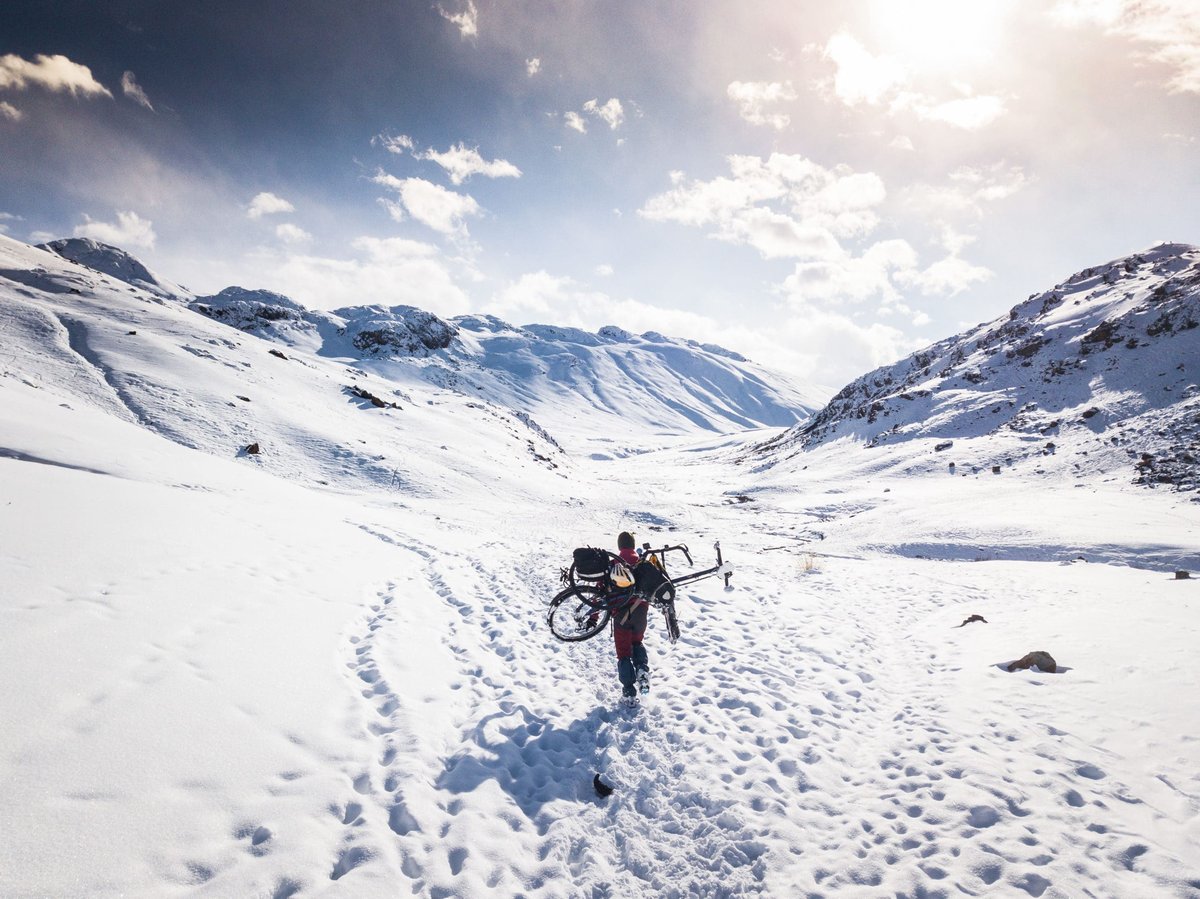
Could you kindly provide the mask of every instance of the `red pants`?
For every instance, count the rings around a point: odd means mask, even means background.
[[[622,609],[614,614],[614,637],[617,659],[632,658],[634,644],[641,644],[647,626],[648,604],[643,601],[638,601],[636,606],[632,610]]]

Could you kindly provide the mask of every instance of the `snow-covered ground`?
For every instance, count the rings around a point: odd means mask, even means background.
[[[418,383],[389,394],[402,408],[379,408],[342,392],[349,383],[399,390],[376,374],[349,377],[345,362],[287,350],[288,360],[268,356],[265,345],[181,308],[136,295],[108,307],[52,270],[1,297],[0,392],[0,896],[924,896],[1200,896],[1200,579],[1175,580],[1176,569],[1200,574],[1200,520],[1189,494],[1147,490],[1122,479],[1049,477],[1030,466],[952,476],[920,441],[866,451],[835,440],[781,466],[761,467],[747,448],[778,431],[674,441],[659,452],[621,453],[562,452],[502,407]],[[717,538],[736,570],[730,591],[714,578],[680,591],[681,641],[670,646],[658,620],[648,632],[654,690],[634,711],[620,706],[610,639],[557,643],[543,620],[573,546],[610,543],[623,528],[652,543],[685,541],[704,565]],[[1051,652],[1059,673],[1003,670],[1032,649]],[[590,786],[596,771],[616,790],[601,800]],[[260,456],[238,449],[265,433]]]

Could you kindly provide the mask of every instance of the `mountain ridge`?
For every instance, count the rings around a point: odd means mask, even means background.
[[[1200,490],[1200,294],[1200,247],[1170,242],[1084,270],[1013,307],[1008,314],[935,343],[891,365],[881,367],[849,383],[812,418],[757,446],[754,455],[772,467],[806,451],[844,439],[872,448],[920,440],[934,441],[934,452],[944,452],[946,441],[976,441],[971,467],[1011,465],[1014,459],[1056,455],[1064,441],[1071,441],[1077,467],[1097,470],[1130,469],[1136,483]]]

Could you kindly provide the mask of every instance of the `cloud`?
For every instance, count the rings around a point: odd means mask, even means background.
[[[706,228],[715,239],[753,246],[766,258],[836,258],[841,252],[839,239],[860,236],[873,230],[879,221],[876,209],[887,196],[881,179],[873,173],[856,173],[843,166],[829,170],[801,156],[774,153],[766,160],[751,156],[729,156],[732,178],[720,177],[707,181],[686,182],[681,173],[673,173],[674,189],[649,199],[638,212],[646,219]]]
[[[741,117],[754,125],[767,125],[781,131],[790,124],[790,117],[782,113],[770,113],[765,109],[769,105],[796,100],[798,96],[790,81],[785,83],[771,82],[748,82],[734,81],[727,87],[727,94],[738,106]]]
[[[580,114],[574,111],[567,111],[564,115],[564,120],[567,127],[582,133],[587,133],[587,128],[586,122]]]
[[[540,72],[541,66],[541,60],[535,57],[533,58],[529,58],[525,61],[527,76],[532,77]]]
[[[1141,57],[1166,66],[1172,73],[1165,84],[1170,93],[1200,93],[1200,21],[1194,0],[1063,0],[1051,10],[1051,17],[1068,27],[1099,26],[1109,34],[1123,37],[1142,45]]]
[[[23,90],[31,86],[37,86],[53,92],[69,93],[73,96],[101,96],[112,97],[110,91],[94,79],[88,67],[74,62],[64,55],[36,55],[32,63],[14,54],[0,55],[0,89]]]
[[[967,85],[957,85],[961,97],[944,101],[925,93],[906,89],[912,75],[903,64],[891,57],[872,55],[855,37],[843,32],[832,37],[824,48],[824,58],[833,62],[836,68],[832,83],[832,95],[848,107],[869,106],[885,107],[889,115],[912,111],[920,121],[938,122],[965,130],[978,130],[993,123],[1007,112],[1004,100],[998,96],[976,93]]]
[[[950,255],[920,271],[906,271],[898,274],[897,279],[900,283],[916,287],[923,295],[954,296],[968,289],[975,284],[984,282],[995,275],[992,271],[984,267],[975,265],[954,255]]]
[[[910,275],[917,265],[917,253],[905,240],[890,240],[873,244],[858,258],[844,252],[829,258],[798,263],[794,271],[781,285],[782,292],[793,303],[817,303],[836,304],[846,300],[857,302],[878,296],[886,302],[898,299],[900,295],[892,282],[892,274]]]
[[[0,101],[0,118],[4,118],[15,122],[21,120],[24,115],[20,109],[7,102]]]
[[[624,122],[625,114],[623,107],[619,99],[611,98],[602,104],[596,99],[592,99],[584,103],[583,107],[584,111],[600,119],[609,125],[610,129],[615,130]]]
[[[596,266],[594,272],[599,277],[611,277],[614,273],[614,269],[612,265],[606,263]]]
[[[458,185],[469,179],[473,175],[480,175],[491,178],[509,177],[520,178],[522,173],[519,168],[506,160],[498,159],[490,161],[484,160],[477,148],[470,148],[460,142],[442,153],[431,149],[421,153],[414,153],[415,158],[432,161],[436,163],[446,170],[453,184]]]
[[[798,303],[764,330],[738,322],[726,323],[691,311],[658,307],[632,298],[616,298],[604,292],[591,290],[569,278],[542,270],[523,275],[497,292],[482,311],[518,324],[550,320],[556,324],[593,330],[614,322],[635,333],[648,330],[719,345],[742,353],[755,362],[789,372],[805,380],[842,383],[864,372],[895,360],[929,342],[921,339],[908,340],[898,328],[876,322],[858,324],[844,313]],[[838,347],[831,359],[830,346]]]
[[[480,175],[491,178],[510,177],[520,178],[522,174],[519,168],[506,160],[500,159],[488,161],[482,157],[477,147],[473,148],[461,143],[453,145],[443,152],[429,148],[424,151],[417,151],[413,139],[407,135],[392,136],[381,134],[372,138],[372,145],[382,146],[391,153],[401,155],[407,152],[417,159],[431,161],[441,166],[449,175],[453,184],[459,185],[474,175]]]
[[[137,83],[135,75],[132,71],[125,71],[122,76],[121,84],[124,95],[145,108],[153,112],[154,108],[141,86]]]
[[[482,214],[482,209],[470,195],[460,194],[419,178],[400,179],[380,171],[374,178],[374,182],[397,193],[404,212],[416,220],[436,231],[451,237],[464,238],[468,236],[465,218]]]
[[[1024,189],[1031,183],[1023,168],[1002,162],[989,166],[963,166],[951,171],[945,184],[919,184],[908,187],[901,192],[902,205],[911,212],[941,227],[947,222],[954,220],[979,221],[984,217],[987,204],[1008,198]]]
[[[445,316],[470,312],[471,303],[434,247],[414,241],[360,237],[350,244],[356,254],[348,258],[336,258],[274,250],[259,250],[250,257],[256,276],[276,290],[293,297],[309,308],[331,309],[352,305],[412,305]]]
[[[260,192],[251,201],[247,210],[248,217],[252,219],[258,219],[265,215],[294,212],[295,208],[290,202],[270,192]]]
[[[863,103],[877,105],[908,81],[908,73],[904,66],[895,59],[870,54],[857,39],[846,33],[839,33],[830,39],[824,50],[824,57],[837,65],[832,88],[837,97],[848,106],[855,106]]]
[[[286,223],[276,226],[275,231],[277,237],[285,243],[295,245],[304,244],[312,241],[312,235],[296,225],[289,223]]]
[[[8,213],[0,212],[0,234],[7,233],[9,230],[9,223],[12,222],[21,220],[21,217]]]
[[[382,145],[388,152],[399,155],[413,151],[415,147],[413,139],[407,135],[389,136],[391,135],[380,134],[372,138],[371,145]]]
[[[91,238],[121,248],[135,247],[153,249],[157,239],[151,221],[143,219],[134,212],[130,211],[125,212],[117,211],[117,223],[109,223],[93,220],[84,213],[85,223],[76,227],[73,233],[75,237]]]
[[[478,10],[473,0],[465,0],[465,7],[461,12],[453,13],[440,4],[437,5],[438,12],[445,19],[458,27],[463,38],[472,38],[478,36]]]
[[[976,95],[939,103],[932,103],[928,97],[922,95],[904,94],[897,98],[892,107],[899,109],[907,107],[913,109],[921,120],[941,122],[966,130],[978,130],[991,124],[1007,112],[1003,99],[990,95]]]
[[[378,263],[391,263],[419,258],[430,258],[438,256],[438,249],[434,245],[404,238],[381,238],[362,236],[352,241],[352,247],[365,253],[371,261]]]

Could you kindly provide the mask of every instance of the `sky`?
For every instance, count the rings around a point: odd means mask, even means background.
[[[282,292],[313,308],[404,303],[445,316],[488,312],[516,324],[607,325],[719,343],[811,383],[832,387],[984,320],[1080,270],[1167,240],[1200,244],[1200,0],[862,0],[829,4],[799,0],[541,0],[171,2],[7,0],[0,25],[0,233],[31,242],[81,235],[123,247],[165,277],[206,295],[233,284]]]

